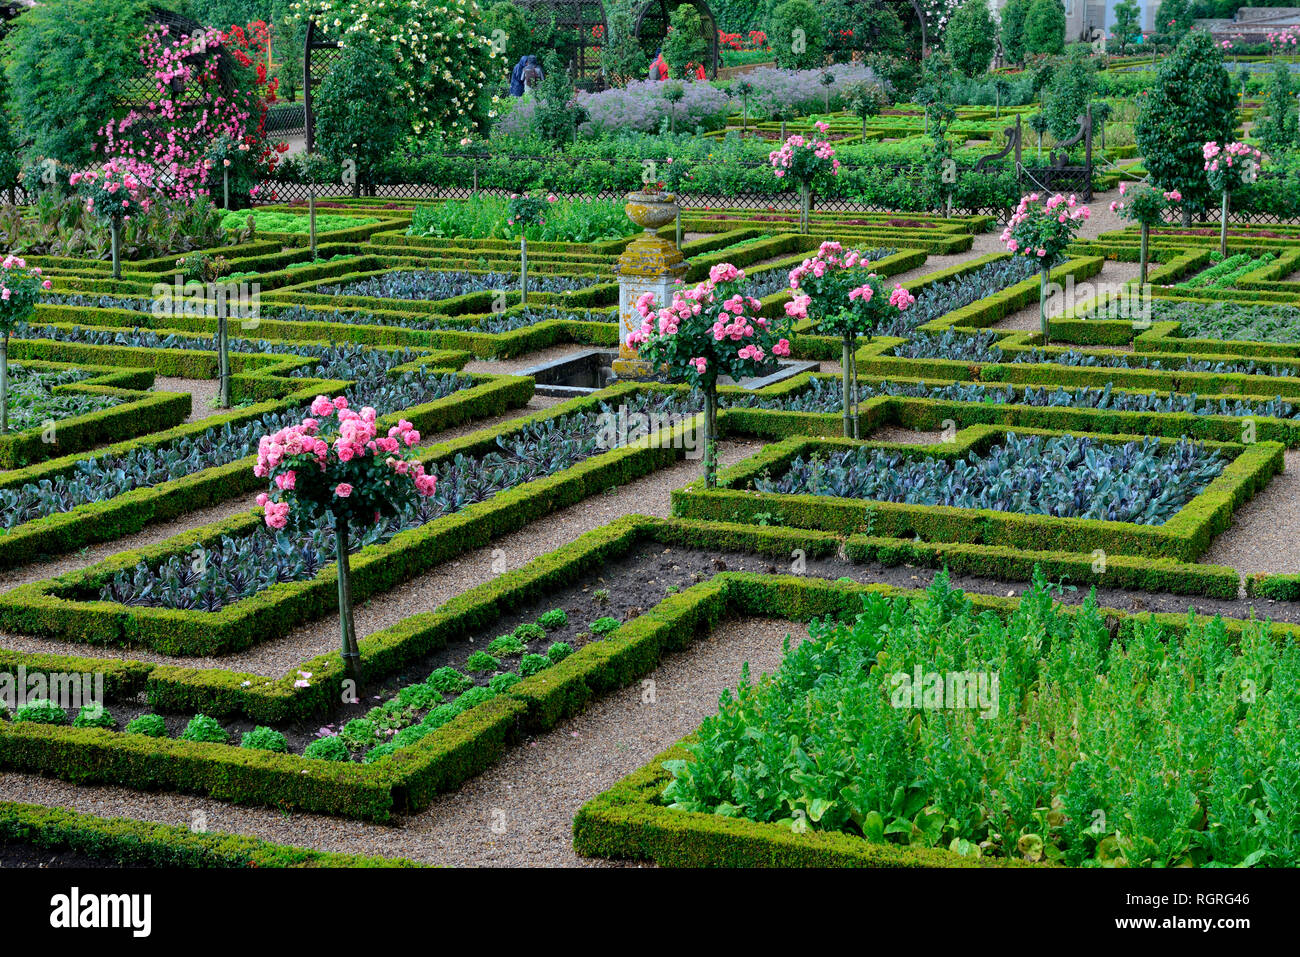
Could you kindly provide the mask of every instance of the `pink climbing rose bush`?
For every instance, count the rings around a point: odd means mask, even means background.
[[[276,530],[286,527],[295,509],[311,520],[328,511],[339,520],[367,524],[399,511],[417,496],[431,496],[436,488],[436,477],[426,472],[411,450],[420,440],[420,433],[405,419],[380,436],[373,407],[364,407],[358,412],[349,408],[346,398],[317,396],[310,406],[310,417],[260,439],[254,475],[271,478],[274,490],[259,495],[256,502],[264,508],[266,525]],[[338,422],[332,434],[324,433],[323,421],[333,418]]]
[[[1076,195],[1056,194],[1040,202],[1040,194],[1035,192],[1023,197],[1000,237],[1010,253],[1039,258],[1045,270],[1053,265],[1073,240],[1079,228],[1091,216],[1089,207],[1078,202]]]

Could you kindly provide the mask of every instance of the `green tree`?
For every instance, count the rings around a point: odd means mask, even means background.
[[[1033,0],[1009,0],[1001,11],[1001,22],[1000,33],[1004,56],[1007,62],[1018,64],[1023,63],[1026,54],[1025,43],[1025,29],[1027,14]]]
[[[904,56],[908,50],[908,43],[903,24],[893,5],[876,0],[825,0],[818,4],[826,40],[825,51],[831,55],[834,62],[849,62],[857,54],[874,53],[878,55]]]
[[[1258,121],[1253,131],[1268,154],[1278,155],[1295,147],[1300,137],[1300,121],[1297,116],[1297,103],[1289,66],[1285,61],[1275,60],[1272,65],[1265,98],[1263,118]]]
[[[1180,38],[1191,30],[1194,22],[1194,17],[1187,0],[1162,0],[1157,9],[1155,17],[1155,25],[1157,33],[1169,35],[1176,39]]]
[[[18,147],[11,124],[8,111],[2,107],[7,101],[8,95],[3,72],[0,72],[0,191],[9,191],[18,185],[21,169],[18,153]],[[7,201],[12,201],[15,197],[11,192]]]
[[[144,76],[138,49],[146,28],[146,14],[152,5],[150,0],[49,0],[33,7],[17,19],[4,41],[4,57],[19,139],[29,142],[33,156],[53,157],[72,165],[85,165],[93,159],[97,130],[121,112],[116,102],[127,80]]]
[[[1140,9],[1136,0],[1119,0],[1114,9],[1115,22],[1113,28],[1113,34],[1116,51],[1121,53],[1126,51],[1136,43],[1141,34],[1140,15]]]
[[[1190,211],[1205,209],[1212,197],[1203,167],[1202,146],[1206,141],[1228,142],[1233,138],[1236,121],[1236,104],[1232,83],[1213,38],[1208,32],[1194,31],[1185,36],[1174,51],[1161,62],[1150,91],[1140,99],[1138,116],[1134,129],[1138,149],[1155,184],[1164,190],[1178,190],[1183,196],[1184,221],[1190,221]]]
[[[316,146],[321,154],[342,167],[346,186],[351,186],[353,196],[359,196],[362,184],[373,184],[382,165],[412,130],[405,98],[400,95],[397,74],[378,43],[366,33],[347,36],[338,64],[325,75],[315,94],[313,106],[316,129]]]
[[[1026,15],[1025,26],[1025,52],[1029,55],[1057,55],[1063,52],[1066,26],[1064,9],[1059,0],[1032,0]]]
[[[995,32],[987,0],[963,0],[947,25],[944,33],[943,44],[955,67],[966,76],[973,77],[985,73],[989,68],[995,48]]]
[[[687,74],[692,65],[702,65],[710,48],[704,37],[704,28],[700,15],[691,3],[682,3],[671,12],[669,19],[669,31],[663,46],[663,58],[668,67],[670,76],[687,79],[694,79],[693,71]]]
[[[1077,116],[1083,114],[1096,89],[1096,79],[1092,64],[1087,54],[1087,48],[1074,48],[1062,66],[1054,74],[1048,89],[1044,108],[1048,122],[1048,129],[1058,141],[1074,135],[1078,128]]]
[[[769,42],[778,66],[789,69],[811,69],[823,64],[825,36],[820,14],[815,6],[808,0],[786,0],[773,10]]]
[[[621,86],[631,79],[641,79],[646,75],[650,60],[634,34],[635,22],[631,0],[612,0],[607,5],[607,23],[606,40],[601,50],[600,60],[602,72],[609,84]]]
[[[520,58],[530,53],[535,53],[532,31],[532,24],[525,11],[510,0],[500,0],[487,8],[483,15],[484,33],[502,47],[506,66],[512,69]]]

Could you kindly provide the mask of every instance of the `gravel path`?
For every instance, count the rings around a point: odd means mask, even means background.
[[[1300,451],[1286,451],[1285,456],[1285,471],[1280,475],[1274,476],[1265,488],[1233,514],[1231,526],[1213,542],[1201,562],[1228,565],[1245,574],[1260,572],[1295,574],[1300,572],[1300,511],[1296,508],[1300,500]]]
[[[1050,297],[1048,302],[1049,318],[1059,315],[1092,298],[1119,292],[1124,283],[1137,278],[1140,271],[1138,262],[1106,261],[1100,273],[1093,278],[1077,283],[1072,294]],[[999,330],[1038,331],[1040,324],[1039,305],[1036,301],[999,321],[992,328]]]
[[[0,799],[70,808],[85,813],[188,825],[202,814],[208,830],[249,834],[276,842],[322,849],[405,857],[426,863],[465,866],[602,866],[608,862],[579,859],[571,849],[571,821],[580,805],[645,763],[715,713],[719,694],[738,682],[745,661],[755,676],[778,667],[784,637],[806,638],[803,626],[782,620],[746,619],[724,621],[710,636],[665,659],[647,679],[653,682],[654,704],[643,704],[643,684],[635,684],[598,699],[585,712],[532,740],[510,749],[498,763],[421,812],[386,826],[308,814],[285,814],[269,809],[232,806],[206,798],[170,793],[143,794],[123,787],[82,785],[21,773],[0,775]]]
[[[175,378],[157,376],[155,380],[154,390],[158,391],[173,392],[189,392],[192,397],[192,412],[185,422],[193,422],[229,411],[216,408],[214,404],[219,391],[217,380]]]
[[[518,531],[442,565],[396,589],[363,602],[353,609],[358,638],[387,627],[417,612],[429,610],[502,572],[512,570],[573,540],[577,536],[631,513],[669,516],[671,491],[695,480],[700,474],[701,462],[687,459],[629,484],[561,510]],[[120,649],[40,637],[0,635],[0,647],[44,653],[85,654],[195,667],[216,667],[277,677],[312,657],[336,648],[339,630],[338,615],[333,614],[243,651],[225,656],[178,658],[143,649]],[[759,442],[723,441],[720,445],[720,464],[725,467],[747,458],[763,447]],[[170,535],[197,524],[192,514],[171,528]],[[56,573],[46,568],[45,574],[26,577],[33,565],[12,574],[30,581]],[[110,555],[129,547],[123,540],[100,547]],[[88,558],[69,563],[64,571],[90,564]],[[141,538],[164,529],[164,525],[132,537]],[[242,510],[230,505],[230,515]]]

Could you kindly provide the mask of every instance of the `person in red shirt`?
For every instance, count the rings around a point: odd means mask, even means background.
[[[660,49],[657,53],[655,59],[651,64],[649,70],[649,80],[657,82],[666,80],[668,77],[668,68]]]

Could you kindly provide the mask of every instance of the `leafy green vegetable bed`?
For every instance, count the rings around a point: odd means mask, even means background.
[[[307,234],[310,230],[310,216],[301,214],[255,210],[251,211],[229,211],[223,216],[221,226],[228,230],[245,228],[249,216],[253,216],[256,232],[300,233]],[[349,216],[317,212],[316,229],[320,233],[381,222],[378,218]]]
[[[864,611],[851,622],[814,621],[810,640],[789,651],[776,674],[754,685],[746,673],[735,693],[723,692],[719,714],[703,722],[690,759],[665,763],[673,778],[661,798],[675,809],[785,824],[793,829],[847,832],[877,843],[946,848],[961,855],[1056,861],[1082,866],[1295,865],[1300,862],[1300,759],[1288,739],[1300,722],[1300,647],[1271,640],[1265,625],[1247,625],[1237,645],[1220,622],[1190,623],[1184,635],[1172,634],[1150,620],[1138,621],[1127,639],[1115,642],[1091,599],[1077,615],[1065,615],[1040,578],[1008,620],[975,612],[941,575],[920,601],[863,596]]]

